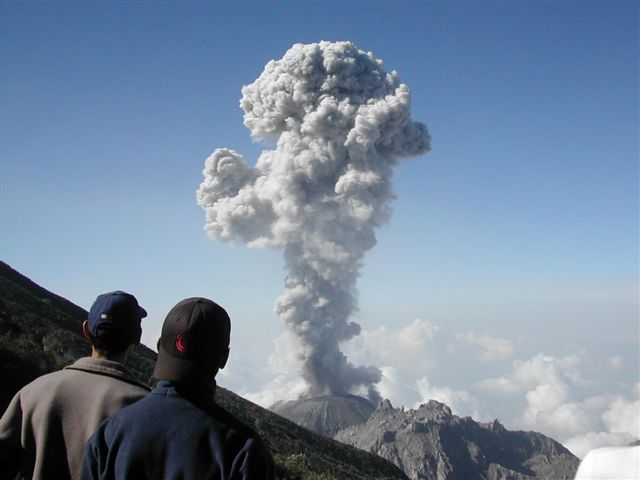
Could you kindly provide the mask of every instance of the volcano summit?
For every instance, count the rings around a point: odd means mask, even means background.
[[[278,402],[270,407],[272,411],[308,429],[332,438],[337,432],[346,428],[366,422],[376,408],[370,401],[362,397],[351,395],[338,396],[326,395],[316,397]]]

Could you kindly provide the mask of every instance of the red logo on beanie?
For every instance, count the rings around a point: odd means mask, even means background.
[[[176,336],[175,345],[178,351],[182,353],[185,353],[189,351],[189,337],[187,333],[185,332],[181,332],[183,333],[180,333]]]

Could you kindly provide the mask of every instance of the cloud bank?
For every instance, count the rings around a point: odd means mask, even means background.
[[[539,431],[561,442],[575,454],[581,458],[592,448],[623,445],[640,438],[640,385],[621,385],[615,391],[601,376],[616,375],[618,363],[627,361],[622,356],[605,370],[596,372],[591,361],[599,362],[583,351],[560,356],[520,351],[517,342],[475,331],[455,332],[429,321],[418,319],[399,328],[384,326],[366,330],[345,345],[345,352],[356,361],[380,365],[381,377],[376,386],[382,397],[390,399],[394,405],[415,408],[431,399],[446,403],[455,414],[486,422],[497,418],[510,429]],[[246,394],[248,398],[267,407],[280,399],[293,399],[305,386],[297,374],[296,352],[290,348],[295,341],[287,331],[277,342],[262,377],[272,379],[255,392]]]

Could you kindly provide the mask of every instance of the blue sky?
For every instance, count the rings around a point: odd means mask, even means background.
[[[272,312],[274,299],[282,292],[285,273],[281,253],[214,242],[203,233],[204,213],[194,200],[205,160],[216,147],[230,147],[242,152],[251,164],[265,146],[252,143],[238,104],[242,85],[254,82],[268,60],[280,58],[294,43],[349,40],[380,58],[412,89],[412,117],[429,125],[433,150],[428,155],[404,161],[396,168],[393,183],[397,197],[391,221],[378,232],[378,244],[367,253],[358,286],[360,309],[355,318],[369,334],[347,347],[353,358],[400,370],[403,360],[382,354],[375,332],[411,333],[411,324],[423,334],[415,354],[431,361],[402,381],[406,388],[386,390],[395,402],[409,405],[428,394],[458,403],[460,413],[500,417],[509,427],[542,429],[579,449],[623,438],[615,422],[602,420],[611,405],[634,406],[638,396],[638,9],[637,2],[224,2],[3,2],[2,7],[1,86],[1,259],[44,286],[88,309],[98,293],[119,288],[132,291],[149,311],[145,338],[152,344],[167,310],[184,296],[207,295],[228,308],[234,321],[234,354],[222,383],[263,403],[295,382],[295,361],[284,364],[277,346],[283,328]],[[587,419],[574,432],[552,431],[550,413],[535,403],[535,392],[548,387],[566,393],[558,407],[571,405]],[[513,385],[520,403],[487,398],[487,379],[510,379],[524,368],[541,372],[528,384]],[[586,399],[607,397],[609,406],[590,411]],[[474,347],[484,360],[474,363]]]

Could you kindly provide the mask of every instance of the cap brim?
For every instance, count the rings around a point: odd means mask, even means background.
[[[160,344],[153,377],[159,380],[168,380],[180,383],[188,383],[200,380],[204,377],[212,375],[212,371],[209,371],[200,364],[190,360],[170,356]]]

